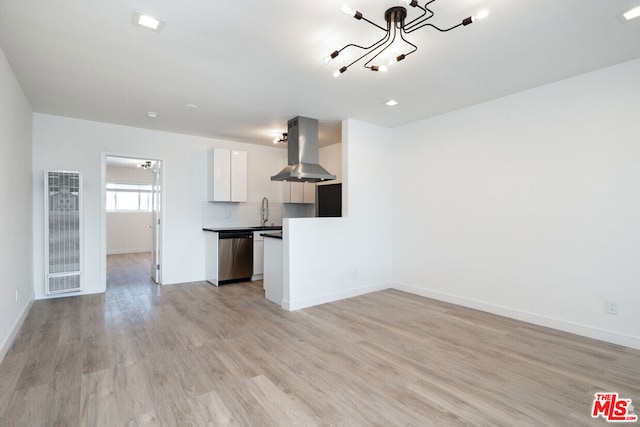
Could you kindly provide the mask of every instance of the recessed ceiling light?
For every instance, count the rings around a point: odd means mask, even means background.
[[[157,18],[140,11],[136,11],[133,16],[132,22],[137,25],[154,30],[155,31],[160,32],[162,29],[166,21]]]
[[[198,106],[194,104],[186,104],[185,107],[191,110],[195,110],[198,109]]]
[[[158,117],[158,113],[156,112],[150,111],[146,113],[147,117],[151,118],[155,118],[154,119]]]
[[[398,104],[399,103],[395,100],[392,99],[390,100],[386,102],[385,101],[385,105],[390,106],[394,106]]]
[[[636,18],[640,16],[640,5],[639,5],[628,10],[622,14],[623,16],[626,20],[630,20]]]

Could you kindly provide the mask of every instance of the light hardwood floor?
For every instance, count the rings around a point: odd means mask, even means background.
[[[591,419],[590,411],[595,391],[613,391],[632,400],[640,410],[640,352],[396,291],[384,291],[290,313],[264,299],[260,282],[228,285],[218,288],[203,282],[159,287],[149,281],[148,254],[108,257],[109,281],[106,294],[36,301],[14,343],[0,367],[0,426],[246,425],[250,426],[329,425],[361,426],[536,425],[606,425],[603,419]]]

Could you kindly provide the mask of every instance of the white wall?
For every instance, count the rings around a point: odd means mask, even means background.
[[[393,236],[393,277],[396,288],[638,348],[640,344],[640,146],[638,136],[638,113],[640,109],[640,59],[394,129]],[[605,313],[606,298],[618,300],[620,313],[616,316]]]
[[[280,197],[277,185],[273,186],[267,175],[279,170],[285,161],[286,152],[281,149],[143,129],[40,114],[34,114],[33,137],[33,178],[34,266],[34,287],[37,298],[44,298],[42,246],[43,190],[41,182],[44,169],[78,170],[84,173],[85,255],[84,293],[104,292],[105,286],[105,237],[102,216],[101,169],[102,153],[123,155],[127,157],[159,159],[163,161],[164,202],[163,255],[163,284],[205,280],[205,254],[204,233],[201,229],[203,221],[203,202],[206,198],[206,168],[207,150],[213,146],[234,148],[248,151],[249,173],[249,199],[259,201],[266,194],[274,198]],[[274,159],[263,164],[260,159]]]
[[[138,167],[126,167],[111,165],[107,165],[106,170],[106,176],[107,182],[131,184],[153,184],[153,174],[152,169],[145,169]]]
[[[149,252],[152,246],[151,231],[150,227],[153,215],[149,212],[106,212],[106,222],[107,254],[121,254],[130,253]],[[153,180],[153,174],[151,169],[145,169],[134,167],[121,167],[108,165],[106,169],[106,174],[107,182],[131,184],[152,184]]]
[[[324,218],[284,219],[283,259],[284,269],[284,286],[283,307],[292,310],[340,299],[389,287],[391,282],[391,179],[391,130],[353,120],[343,122],[342,154],[343,163],[343,218]]]
[[[147,252],[151,252],[152,243],[150,226],[152,222],[152,213],[148,212],[106,212],[107,242],[107,255]]]
[[[322,147],[319,150],[319,161],[321,166],[322,166],[332,174],[336,176],[336,180],[327,182],[326,184],[342,183],[342,143],[338,143]]]
[[[34,297],[32,287],[32,253],[31,202],[32,110],[1,48],[0,51],[0,240],[0,361],[2,360],[23,320]],[[16,303],[16,291],[20,299]]]

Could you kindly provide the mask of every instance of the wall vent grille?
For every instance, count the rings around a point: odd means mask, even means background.
[[[82,290],[82,272],[83,250],[82,221],[82,181],[80,172],[56,171],[45,171],[45,286],[47,295],[78,291]]]

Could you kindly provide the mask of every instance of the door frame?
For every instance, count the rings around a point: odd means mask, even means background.
[[[163,200],[163,184],[162,180],[163,176],[163,165],[161,160],[155,160],[155,165],[153,169],[152,196],[152,222],[150,227],[152,235],[151,237],[152,241],[151,254],[152,252],[151,277],[156,284],[161,284],[162,280],[161,260],[162,254],[161,235],[164,224],[162,204]],[[155,200],[159,197],[160,204]]]
[[[162,217],[162,224],[160,231],[158,244],[159,250],[158,263],[162,267],[157,277],[162,278],[163,262],[164,251],[162,247],[165,235],[166,202],[165,189],[166,161],[162,158],[158,158],[154,156],[147,156],[143,154],[137,154],[117,152],[101,152],[101,162],[100,221],[101,225],[100,246],[101,244],[100,253],[100,276],[102,293],[106,292],[106,285],[107,275],[106,260],[107,256],[106,225],[106,161],[107,157],[118,157],[125,158],[142,159],[160,162],[161,167],[160,182],[160,194],[161,198],[160,209]],[[158,285],[162,285],[162,281],[159,281]]]

